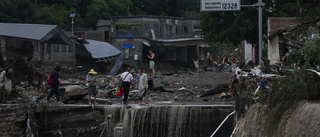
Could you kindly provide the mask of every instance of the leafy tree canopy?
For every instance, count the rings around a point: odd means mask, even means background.
[[[0,5],[0,22],[7,22],[20,23],[29,22],[33,22],[34,18],[34,14],[36,13],[35,6],[31,1],[25,0],[1,0]]]
[[[106,0],[93,0],[93,3],[87,7],[88,9],[87,16],[88,22],[90,25],[91,26],[95,26],[95,25],[99,19],[111,19],[110,9],[106,2],[104,1]]]
[[[258,15],[256,8],[241,8],[241,11],[219,12],[200,12],[200,0],[1,0],[0,5],[0,22],[7,22],[31,23],[52,24],[56,24],[67,30],[71,30],[71,18],[69,17],[70,13],[75,13],[76,17],[74,18],[75,28],[82,28],[95,27],[97,20],[102,19],[110,19],[114,16],[149,15],[160,16],[189,17],[200,17],[204,18],[201,24],[204,36],[209,40],[216,43],[221,42],[236,44],[245,39],[252,43],[257,43],[258,21]],[[262,0],[265,4],[263,11],[263,31],[266,35],[267,24],[267,17],[299,17],[302,21],[309,22],[302,25],[303,29],[299,30],[304,30],[317,22],[319,19],[320,8],[317,0],[307,0],[309,1],[297,0],[293,1],[289,0],[275,0],[271,1],[267,0]],[[241,5],[250,5],[256,3],[250,0],[241,0]]]
[[[235,45],[239,44],[241,40],[246,40],[251,43],[258,43],[258,12],[256,8],[241,7],[241,11],[215,12],[202,12],[201,14],[203,18],[201,24],[204,36],[208,40],[213,42],[217,42],[230,43],[231,45]],[[304,23],[306,24],[299,27],[306,26],[302,29],[295,29],[300,30],[299,34],[300,33],[311,25],[316,23],[319,19],[320,8],[317,4],[318,1],[314,0],[305,1],[301,0],[292,1],[290,0],[276,0],[272,1],[262,0],[265,4],[263,11],[263,34],[267,34],[267,21],[268,17],[299,17],[301,22],[309,21],[309,23]],[[241,0],[241,5],[251,5],[256,3],[249,0]]]
[[[74,19],[75,24],[75,28],[82,28],[95,27],[96,23],[99,19],[110,19],[114,16],[148,15],[159,16],[191,17],[195,17],[200,15],[200,1],[190,0],[1,0],[0,5],[1,10],[0,19],[1,22],[9,22],[30,23],[51,24],[55,24],[67,30],[71,29],[71,19],[69,16],[71,12],[77,15]]]

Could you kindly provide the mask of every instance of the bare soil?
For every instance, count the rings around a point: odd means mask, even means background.
[[[224,98],[221,95],[221,90],[210,95],[202,96],[203,94],[214,91],[219,85],[225,85],[222,89],[224,95],[228,90],[229,80],[234,73],[224,72],[216,70],[206,71],[190,69],[185,67],[173,65],[169,63],[165,64],[158,63],[156,69],[157,74],[153,79],[154,89],[147,90],[147,97],[150,103],[165,102],[172,104],[191,104],[204,105],[222,103],[229,103],[231,99],[231,96]],[[99,77],[98,84],[97,82],[99,92],[97,96],[98,98],[111,100],[108,102],[103,101],[98,103],[107,104],[120,104],[122,101],[122,97],[115,97],[117,82],[120,74],[121,74],[119,69],[118,75],[107,75],[106,72],[98,72]],[[61,87],[76,84],[86,89],[85,77],[88,71],[83,69],[79,70],[76,70],[77,68],[62,67],[60,75],[65,85]],[[46,86],[41,89],[38,89],[29,85],[25,81],[17,84],[18,85],[21,95],[30,98],[34,103],[44,101],[49,91],[50,87]],[[131,89],[128,101],[133,104],[138,103],[137,87],[136,82],[132,82]],[[37,69],[45,75],[50,75],[49,74],[54,66],[44,66]],[[82,99],[70,103],[81,104],[86,104],[88,100],[80,100]],[[134,79],[137,79],[137,72],[133,72]],[[150,71],[146,69],[146,73],[150,76]],[[10,101],[16,102],[18,100],[14,99]],[[54,102],[54,98],[50,101]],[[45,85],[45,80],[42,82]]]
[[[148,90],[147,95],[150,102],[166,102],[175,104],[190,105],[204,105],[222,103],[228,103],[231,99],[231,97],[226,98],[222,98],[220,93],[216,93],[212,95],[201,97],[200,96],[209,91],[209,92],[213,90],[220,85],[224,85],[224,91],[226,92],[228,91],[229,79],[232,75],[232,73],[211,71],[196,72],[188,71],[174,71],[176,72],[165,73],[156,75],[153,79],[154,85],[154,89]],[[137,98],[133,95],[129,99],[130,103],[134,103],[137,102]],[[137,88],[134,83],[131,87],[133,89]]]

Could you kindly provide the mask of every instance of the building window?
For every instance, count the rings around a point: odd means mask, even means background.
[[[71,53],[72,51],[72,46],[66,45],[68,50],[68,53]]]
[[[128,59],[130,54],[130,49],[128,48],[126,48],[124,52],[126,53],[126,59]]]
[[[52,52],[57,53],[59,53],[59,46],[60,48],[59,44],[55,44],[53,43],[51,44],[52,50]]]
[[[65,45],[60,45],[60,48],[62,53],[66,53],[67,49],[67,46]]]
[[[124,51],[126,54],[126,59],[128,59],[130,55],[131,51],[131,48],[133,48],[133,45],[131,44],[123,44],[122,49],[124,49]]]
[[[68,53],[72,52],[72,46],[59,44],[52,43],[51,45],[52,49],[52,52],[55,53]]]
[[[77,36],[77,38],[81,38],[84,39],[85,37],[85,33],[74,33],[75,36]]]
[[[170,33],[169,32],[169,27],[170,26],[166,25],[166,34]]]
[[[148,29],[148,24],[145,24],[145,31],[149,30]]]
[[[184,32],[185,34],[188,33],[188,27],[186,25],[184,28]]]
[[[41,43],[35,43],[34,46],[34,52],[39,52],[40,45],[39,47],[39,44]]]
[[[177,25],[176,29],[176,33],[174,34],[179,34],[178,27]]]

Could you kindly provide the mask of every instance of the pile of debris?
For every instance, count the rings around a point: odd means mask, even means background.
[[[232,63],[232,66],[237,66],[232,68],[234,75],[232,79],[230,79],[229,86],[229,91],[235,101],[236,109],[241,114],[247,111],[250,106],[255,103],[260,101],[268,103],[270,99],[272,92],[272,84],[276,83],[288,75],[292,72],[296,70],[294,65],[286,65],[279,63],[273,65],[269,65],[269,61],[263,60],[262,65],[254,66],[251,64],[245,64],[241,63],[236,65]]]

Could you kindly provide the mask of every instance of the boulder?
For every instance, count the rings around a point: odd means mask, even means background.
[[[63,94],[61,95],[63,100],[63,103],[68,103],[68,101],[73,100],[82,100],[82,97],[87,95],[88,94],[88,90],[87,89],[83,89],[81,86],[77,85],[69,85],[71,86],[66,86],[65,88],[65,92],[63,96]]]

